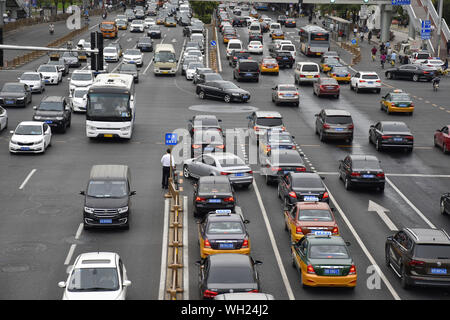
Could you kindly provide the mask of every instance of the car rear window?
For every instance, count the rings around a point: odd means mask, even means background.
[[[355,170],[369,170],[374,169],[378,170],[381,169],[378,161],[374,159],[354,159],[352,163],[352,169]]]
[[[301,221],[331,221],[333,220],[331,214],[329,210],[315,209],[303,209],[299,211],[298,220]]]
[[[351,124],[352,122],[352,118],[349,116],[327,116],[325,120],[326,123],[333,124]]]
[[[317,72],[319,71],[318,66],[314,65],[310,65],[306,64],[307,65],[303,65],[301,70],[304,72]]]
[[[230,43],[228,47],[230,49],[240,49],[242,48],[240,43]]]
[[[376,80],[380,78],[376,75],[362,75],[362,79],[372,80]]]
[[[199,193],[231,193],[231,188],[229,184],[225,183],[214,183],[216,184],[208,183],[204,183],[204,182],[200,184],[199,189]]]
[[[427,59],[431,56],[429,54],[425,54],[426,53],[422,54],[418,54],[417,56],[417,59]]]
[[[293,45],[282,45],[282,50],[291,51],[295,51],[295,49]]]
[[[299,188],[323,188],[323,184],[321,178],[317,176],[318,177],[294,177],[292,183],[292,185],[294,189]]]
[[[219,266],[211,267],[208,277],[208,283],[215,283],[219,284],[226,283],[235,283],[239,284],[246,283],[252,283],[255,281],[253,277],[253,273],[251,268],[247,266],[239,266],[228,265],[224,266]]]
[[[281,153],[273,152],[271,155],[271,159],[273,164],[289,164],[294,163],[299,165],[303,165],[303,162],[301,156],[297,153],[291,153],[285,154],[287,153]]]
[[[259,69],[258,63],[256,62],[241,62],[239,65],[239,70],[244,71],[258,71]]]
[[[321,80],[321,84],[328,85],[336,85],[338,84],[336,80],[333,78],[322,78]]]
[[[271,126],[280,126],[283,124],[281,118],[258,118],[256,122],[257,125],[273,127]]]
[[[310,258],[315,259],[348,259],[349,257],[347,249],[344,245],[312,245],[310,249]]]
[[[411,99],[409,95],[405,93],[403,94],[398,94],[392,95],[392,101],[411,101]]]
[[[383,124],[383,129],[384,131],[397,132],[409,132],[409,131],[408,127],[404,124],[403,123],[391,124],[387,123],[389,124]]]
[[[418,244],[415,246],[414,255],[416,257],[426,259],[450,259],[450,245],[446,245],[426,244]]]

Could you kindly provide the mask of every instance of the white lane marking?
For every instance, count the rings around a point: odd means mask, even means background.
[[[184,265],[183,276],[184,300],[189,300],[189,262],[188,247],[189,249],[188,242],[188,197],[184,195],[183,200],[183,229],[184,227],[183,234],[183,267]]]
[[[277,262],[282,278],[285,287],[290,300],[295,300],[295,298],[291,287],[280,255],[269,220],[258,188],[254,179],[253,181],[253,185],[258,201],[264,220],[268,233],[271,243]]]
[[[90,30],[94,29],[94,28],[99,26],[99,24],[95,24],[97,25],[94,25],[88,29]]]
[[[385,208],[373,201],[369,200],[368,209],[369,212],[376,212],[378,215],[383,221],[391,231],[398,231],[398,229],[385,212],[390,210]]]
[[[186,39],[184,39],[182,47],[182,50],[178,60],[176,71],[177,72],[178,72],[180,64],[181,64],[181,60],[182,60],[185,49]]]
[[[420,210],[403,194],[395,185],[390,179],[386,177],[385,179],[389,184],[403,199],[422,219],[427,225],[434,229],[436,229],[436,226],[430,222]]]
[[[165,294],[166,275],[167,269],[167,261],[168,241],[169,207],[169,199],[165,199],[164,214],[163,231],[162,246],[161,261],[161,265],[160,282],[158,300],[164,300]]]
[[[215,27],[216,46],[216,48],[217,54],[216,52],[218,64],[219,70],[219,72],[222,72],[222,67],[220,55],[219,40],[217,33],[217,27]]]
[[[69,250],[68,254],[64,263],[64,265],[68,265],[70,262],[76,247],[76,244],[72,244]]]
[[[330,191],[327,186],[327,190],[330,198],[346,224],[361,248],[371,263],[375,268],[380,277],[396,301],[397,300],[401,300],[400,296],[399,296],[386,277],[379,267],[367,248],[352,225],[347,217]]]
[[[22,190],[28,182],[33,175],[37,170],[38,169],[32,169],[30,173],[27,176],[21,185],[20,184],[19,190]]]
[[[83,230],[83,223],[80,223],[79,227],[78,228],[77,232],[75,236],[75,240],[78,240],[80,237]]]

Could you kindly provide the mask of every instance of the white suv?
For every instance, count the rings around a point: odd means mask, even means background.
[[[381,80],[377,74],[376,72],[366,72],[360,71],[351,77],[350,84],[350,89],[355,91],[357,93],[361,90],[373,90],[377,93],[380,93],[381,89]]]
[[[86,87],[86,88],[93,84],[95,78],[93,72],[90,70],[74,70],[70,78],[68,78],[69,82],[69,93],[73,93],[74,89],[78,87]]]
[[[307,82],[313,82],[317,81],[320,77],[320,69],[318,64],[317,63],[309,62],[297,62],[296,67],[294,73],[294,82],[297,84],[301,84]]]

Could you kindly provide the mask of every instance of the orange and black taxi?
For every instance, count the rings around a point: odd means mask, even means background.
[[[202,259],[210,255],[218,253],[229,253],[250,254],[250,244],[249,235],[245,226],[250,222],[244,219],[240,213],[232,213],[231,210],[216,210],[209,213],[199,225],[198,228],[199,235],[200,253]]]
[[[401,91],[403,90],[396,89],[383,96],[380,102],[381,106],[381,110],[385,110],[388,114],[396,112],[403,113],[407,113],[410,115],[412,115],[414,111],[414,105],[412,99],[408,93]]]
[[[297,242],[305,236],[318,231],[325,231],[330,232],[332,236],[339,235],[339,229],[332,210],[326,202],[297,202],[291,206],[291,207],[284,211],[285,225],[286,229],[290,234],[291,240]]]
[[[305,236],[298,242],[292,242],[291,247],[292,261],[293,267],[299,270],[301,274],[301,280],[303,287],[342,287],[355,288],[357,281],[357,274],[355,265],[349,253],[348,248],[349,243],[345,242],[341,236],[332,236],[329,231],[316,231],[316,233]]]
[[[264,57],[260,63],[260,72],[262,73],[266,73],[279,74],[279,66],[277,60],[273,58],[269,57]]]

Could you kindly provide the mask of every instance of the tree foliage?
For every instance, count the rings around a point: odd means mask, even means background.
[[[196,1],[195,1],[190,1],[190,4],[195,16],[196,17],[203,21],[204,23],[209,24],[211,21],[211,16],[216,8],[218,7],[219,2]]]

